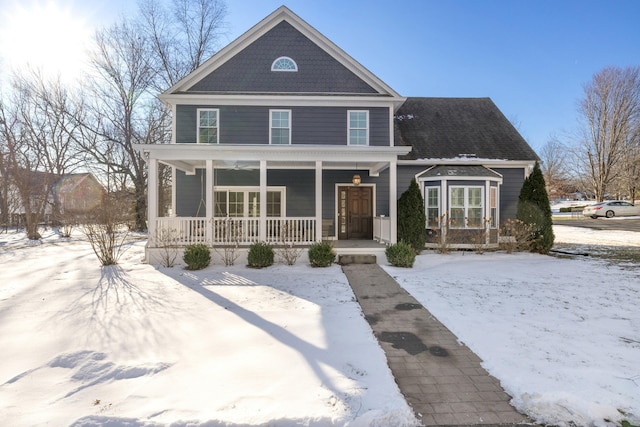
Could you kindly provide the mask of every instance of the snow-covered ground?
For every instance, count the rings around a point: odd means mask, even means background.
[[[88,244],[78,237],[66,241],[50,235],[34,246],[15,234],[0,234],[0,418],[5,426],[177,426],[396,426],[416,424],[410,410],[399,392],[380,349],[361,313],[345,278],[337,265],[326,269],[278,265],[264,270],[216,266],[195,272],[142,265],[143,241],[132,244],[117,267],[100,268]],[[623,420],[640,423],[640,279],[637,266],[625,269],[588,256],[571,259],[528,254],[424,253],[412,269],[385,268],[484,360],[484,365],[514,397],[513,404],[544,423],[596,425]],[[591,231],[558,225],[555,229],[558,243],[636,247],[640,251],[640,233]]]

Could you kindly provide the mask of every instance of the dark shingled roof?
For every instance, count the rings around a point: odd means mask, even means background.
[[[471,158],[534,161],[539,159],[535,152],[493,102],[490,98],[409,98],[398,110],[395,117],[395,146],[413,146],[412,152],[400,158],[406,160],[427,159],[448,159],[464,157]]]

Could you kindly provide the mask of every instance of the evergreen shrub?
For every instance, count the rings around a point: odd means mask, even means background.
[[[248,254],[248,267],[255,268],[262,268],[267,267],[273,265],[274,261],[274,251],[271,246],[264,242],[258,242],[251,245]]]
[[[555,238],[552,226],[552,216],[551,209],[544,178],[537,161],[530,176],[525,179],[519,195],[517,210],[517,218],[525,224],[531,227],[532,231],[530,251],[545,254],[551,250]]]
[[[186,267],[187,270],[199,270],[205,268],[210,265],[211,258],[210,253],[210,249],[206,245],[202,244],[194,244],[186,247],[184,252],[183,259],[187,266]]]
[[[418,184],[414,177],[409,187],[401,196],[398,201],[398,214],[397,230],[398,240],[409,244],[418,255],[424,248],[426,241],[426,217],[423,198]]]
[[[389,263],[393,266],[398,267],[409,268],[413,267],[415,260],[416,256],[416,252],[412,246],[404,242],[399,242],[388,247],[385,251],[386,256]]]
[[[312,267],[327,267],[331,265],[335,260],[336,254],[331,244],[327,242],[319,242],[311,245],[309,249],[308,255],[310,263]]]

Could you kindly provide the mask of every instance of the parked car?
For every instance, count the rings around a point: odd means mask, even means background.
[[[587,206],[583,209],[583,215],[593,218],[602,217],[611,218],[615,216],[640,216],[640,206],[637,206],[629,202],[613,200],[614,201],[607,201]]]

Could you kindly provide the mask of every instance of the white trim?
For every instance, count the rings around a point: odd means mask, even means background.
[[[289,109],[269,109],[269,145],[275,145],[279,146],[292,145],[292,111]],[[273,143],[273,129],[287,129],[282,127],[273,128],[273,113],[288,113],[287,123],[288,122],[288,144]]]
[[[356,187],[351,181],[347,183],[335,183],[334,188],[334,227],[335,239],[339,241],[339,225],[338,220],[340,204],[339,203],[339,187]],[[357,187],[368,187],[372,188],[372,216],[374,219],[377,215],[377,191],[377,187],[376,183],[360,183]],[[391,214],[391,205],[390,208],[390,218],[394,218]]]
[[[441,187],[439,185],[433,186],[427,186],[423,184],[423,194],[424,206],[426,218],[426,223],[425,228],[439,228],[440,221],[440,217],[442,213]],[[438,222],[435,224],[429,224],[429,218],[428,209],[430,208],[429,201],[428,192],[433,189],[437,191],[437,213],[436,218]]]
[[[480,189],[481,193],[480,197],[481,203],[484,203],[485,194],[485,186],[471,185],[451,185],[447,187],[448,211],[448,216],[447,221],[452,221],[452,216],[451,211],[453,208],[451,198],[452,190],[462,188],[463,192],[464,203],[463,207],[464,211],[464,217],[463,215],[464,222],[463,226],[453,226],[449,223],[447,228],[456,229],[476,229],[483,228],[484,224],[482,224],[483,218],[480,219],[482,225],[478,226],[468,226],[469,194],[469,189]],[[483,215],[486,214],[486,205],[481,205],[481,211]]]
[[[242,192],[246,194],[250,192],[260,192],[260,186],[235,186],[223,185],[225,186],[214,185],[213,189],[213,193],[218,192]],[[279,217],[266,217],[269,218],[273,218],[286,217],[286,186],[266,186],[267,192],[281,192],[281,212]],[[249,217],[248,212],[248,205],[249,201],[248,197],[245,197],[243,209],[244,217]],[[228,205],[229,201],[227,196],[227,216],[228,214]],[[213,213],[215,218],[215,207]],[[260,217],[252,217],[256,219]],[[265,214],[266,216],[266,209]]]
[[[323,226],[322,221],[322,212],[323,208],[322,203],[322,172],[323,166],[322,161],[318,160],[315,163],[315,207],[316,229],[316,241],[322,241]]]
[[[200,142],[200,131],[201,127],[200,120],[201,120],[200,113],[205,111],[210,112],[212,111],[216,113],[216,127],[215,125],[216,133],[216,144],[220,144],[220,113],[218,108],[197,108],[197,120],[196,139],[196,143],[201,144],[212,144],[208,142]],[[212,129],[208,126],[204,128]]]
[[[282,107],[307,106],[342,107],[382,107],[395,106],[396,102],[403,103],[406,98],[397,101],[388,97],[382,97],[376,94],[370,95],[365,94],[361,95],[352,94],[346,95],[322,95],[301,93],[284,95],[236,94],[201,94],[182,93],[178,94],[163,94],[158,96],[162,101],[169,104],[188,105],[204,105],[208,104],[217,105],[260,106]]]
[[[369,110],[347,110],[347,146],[369,146],[370,129]],[[351,113],[365,113],[365,128],[358,128],[360,127],[352,128],[351,125]],[[351,140],[351,130],[362,130],[365,130],[365,144],[353,144]]]
[[[271,71],[274,72],[297,72],[298,70],[298,66],[296,62],[291,58],[287,56],[280,56],[273,61],[271,67]],[[286,60],[290,61],[293,65],[294,68],[275,68],[276,63],[280,62],[282,60]]]

